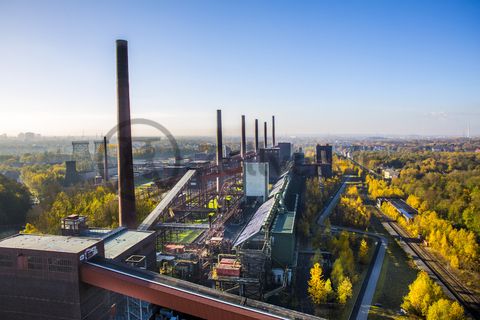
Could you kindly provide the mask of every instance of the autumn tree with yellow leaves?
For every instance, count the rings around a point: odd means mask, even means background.
[[[429,320],[460,320],[465,319],[463,307],[456,301],[453,301],[446,299],[441,298],[429,307],[426,319]]]
[[[362,239],[360,243],[358,255],[359,262],[363,264],[367,264],[368,262],[368,254],[369,250],[367,242],[365,239]]]
[[[313,267],[310,270],[310,279],[308,282],[308,292],[312,300],[315,304],[319,304],[325,302],[328,296],[332,292],[331,283],[328,278],[328,284],[323,278],[323,271],[319,263],[315,263]]]
[[[345,304],[350,297],[352,297],[353,292],[352,289],[352,283],[349,277],[345,277],[341,282],[337,289],[337,299],[340,304]]]

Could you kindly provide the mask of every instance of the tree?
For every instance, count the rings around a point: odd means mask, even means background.
[[[0,174],[0,225],[22,225],[25,223],[27,212],[31,207],[30,194],[26,188],[22,185],[13,180],[11,180]]]
[[[345,277],[345,274],[343,264],[341,260],[340,259],[336,259],[333,265],[331,276],[333,283],[335,286],[339,286]]]
[[[410,195],[409,195],[406,201],[407,205],[408,204],[415,209],[418,209],[420,207],[421,203],[420,199],[416,196],[412,194]]]
[[[310,274],[311,276],[308,282],[308,292],[312,300],[315,304],[319,304],[325,301],[327,297],[327,293],[325,285],[325,281],[323,280],[322,269],[319,263],[315,263],[313,267],[310,270]]]
[[[423,316],[427,316],[428,309],[433,303],[444,297],[441,287],[432,280],[425,271],[420,271],[416,279],[413,283],[409,285],[409,293],[404,297],[404,301],[401,306],[408,312]]]
[[[348,298],[349,298],[353,295],[352,288],[352,284],[349,277],[345,277],[340,284],[337,289],[337,298],[339,302],[339,303],[344,304],[347,302]]]
[[[362,239],[360,243],[360,246],[358,256],[360,263],[365,264],[369,263],[368,262],[368,254],[369,248],[368,250],[368,245],[365,239]]]
[[[33,225],[29,223],[28,222],[25,226],[25,228],[22,232],[22,233],[27,234],[37,234],[41,232]]]
[[[457,302],[442,298],[437,301],[430,306],[428,310],[427,316],[427,320],[460,320],[464,319],[464,310],[462,306]]]
[[[326,294],[326,300],[329,301],[333,297],[334,293],[332,286],[331,280],[329,279],[327,279],[324,286]]]

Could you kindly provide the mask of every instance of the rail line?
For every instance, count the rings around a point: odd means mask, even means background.
[[[404,241],[419,257],[445,286],[457,300],[458,302],[462,304],[469,313],[476,319],[480,319],[480,299],[457,279],[456,276],[440,263],[428,252],[417,244],[410,243],[409,241]],[[403,238],[411,238],[407,233],[394,222],[387,220],[387,222],[398,235]]]

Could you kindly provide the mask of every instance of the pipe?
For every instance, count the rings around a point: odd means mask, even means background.
[[[108,182],[109,177],[108,174],[108,162],[107,145],[107,138],[108,137],[104,136],[103,144],[104,150],[104,182]]]
[[[241,126],[242,124],[241,131],[241,154],[242,158],[245,158],[246,154],[246,134],[245,119],[245,115],[242,115],[241,118]]]
[[[264,125],[264,148],[265,148],[269,147],[267,145],[267,123],[265,120]]]
[[[275,147],[276,146],[275,137],[275,117],[273,114],[272,119],[272,143],[273,145],[271,146]]]
[[[128,44],[126,40],[116,40],[117,66],[117,121],[118,155],[117,159],[118,163],[118,181],[119,203],[119,225],[129,228],[135,228],[136,223],[135,200],[133,163],[131,131],[129,88],[128,63]]]
[[[259,149],[259,140],[258,123],[258,119],[255,119],[255,152],[258,153]]]

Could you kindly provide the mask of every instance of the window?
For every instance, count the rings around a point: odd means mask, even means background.
[[[27,263],[28,269],[35,270],[39,270],[43,269],[43,261],[42,257],[36,256],[28,256],[27,259]]]
[[[1,254],[0,255],[0,267],[7,268],[9,268],[13,266],[13,258],[11,255]]]
[[[73,269],[71,260],[59,258],[48,258],[48,270],[51,272],[62,272],[67,273],[72,272]]]

